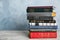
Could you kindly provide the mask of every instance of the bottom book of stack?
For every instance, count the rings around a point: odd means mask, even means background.
[[[57,31],[42,31],[44,32],[40,31],[30,31],[29,36],[31,38],[57,38]]]

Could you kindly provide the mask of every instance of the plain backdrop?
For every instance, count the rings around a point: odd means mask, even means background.
[[[56,8],[54,8],[56,12],[56,17],[55,18],[58,25],[58,28],[60,28],[59,25],[60,27],[60,0],[0,0],[0,30],[28,30],[29,28],[27,18],[27,14],[26,10],[28,6],[50,6],[52,5]]]

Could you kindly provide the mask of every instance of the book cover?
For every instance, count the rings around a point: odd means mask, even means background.
[[[53,6],[41,6],[37,7],[27,7],[27,12],[52,12],[53,8]]]
[[[30,26],[30,29],[57,29],[57,26]]]
[[[38,32],[32,31],[34,32],[30,32],[29,35],[30,38],[57,38],[57,32],[52,32],[54,31],[50,32]]]
[[[37,23],[35,22],[40,23],[56,23],[56,20],[29,20],[29,23]]]
[[[28,31],[57,31],[57,29],[31,29]]]
[[[39,16],[35,15],[37,16],[31,15],[33,16],[27,16],[27,19],[30,20],[53,20],[53,17],[51,16]]]

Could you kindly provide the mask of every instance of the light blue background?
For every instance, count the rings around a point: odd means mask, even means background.
[[[55,6],[55,11],[56,9],[57,16],[55,17],[57,22],[58,26],[60,26],[60,3],[59,5],[60,1],[60,0],[0,0],[0,30],[23,30],[28,29],[27,22],[28,24],[27,17],[26,8],[29,6],[48,6],[52,5]]]

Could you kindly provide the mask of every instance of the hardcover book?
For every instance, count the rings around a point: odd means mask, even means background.
[[[30,29],[57,29],[57,26],[30,26]]]
[[[52,12],[53,8],[53,6],[40,6],[38,7],[29,7],[27,8],[27,12]]]
[[[51,16],[39,16],[35,15],[37,16],[27,16],[27,19],[30,20],[53,20],[53,17]]]
[[[57,31],[57,29],[31,29],[28,31]]]
[[[57,26],[57,24],[55,23],[29,23],[30,26]]]
[[[34,12],[36,13],[33,12],[31,13],[27,13],[27,16],[39,16],[37,17],[42,16],[52,16],[52,12]]]
[[[33,31],[35,32],[30,32],[29,35],[30,38],[57,38],[57,32],[52,32],[54,31],[48,32],[37,32]]]
[[[40,23],[56,23],[56,21],[54,20],[29,20],[29,23],[37,23],[35,22]]]

